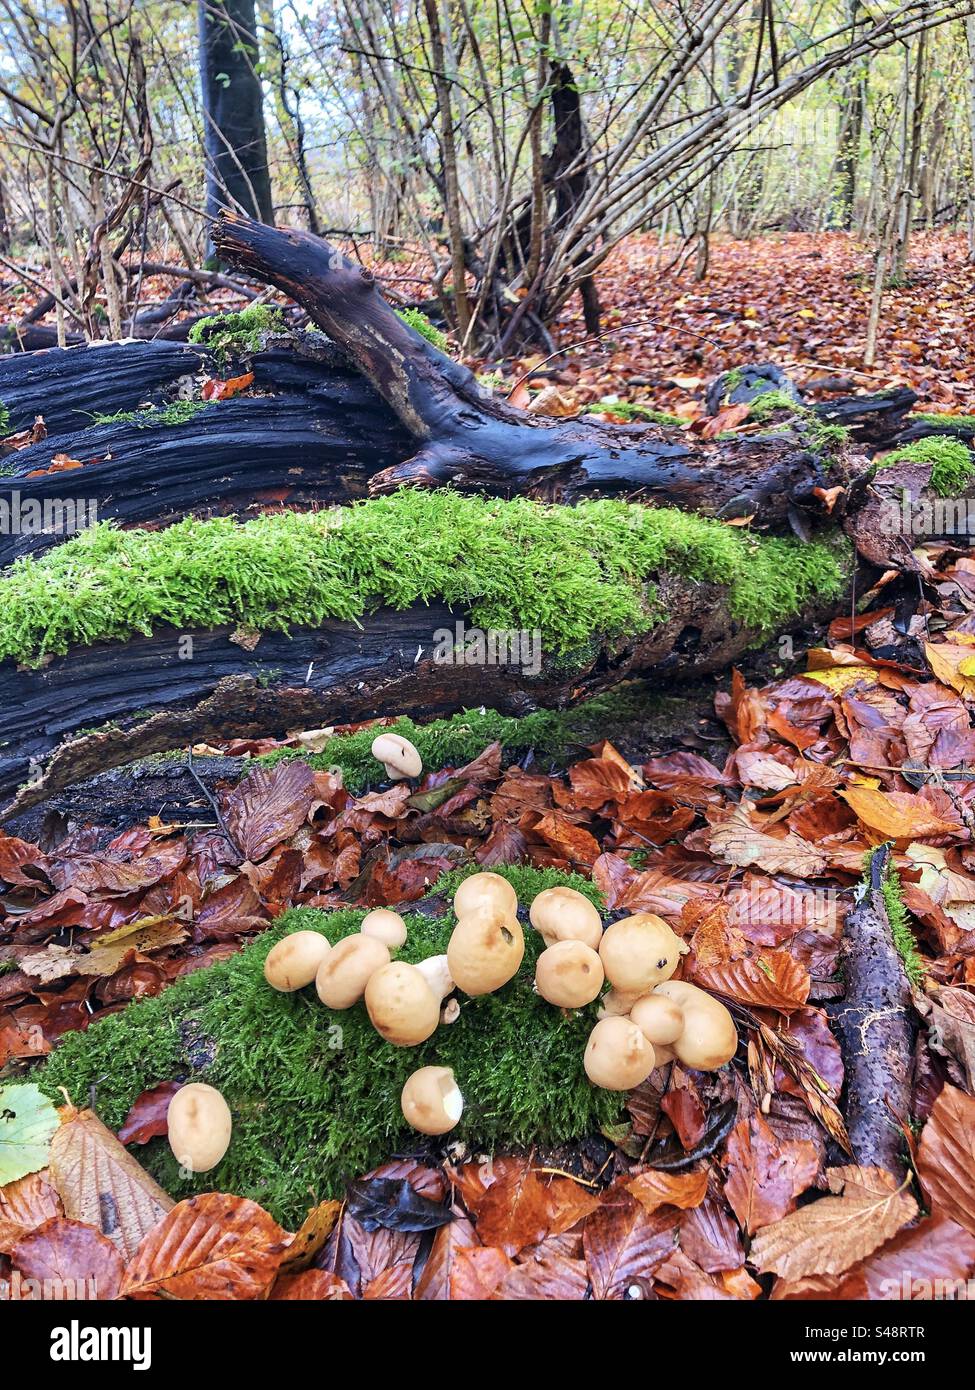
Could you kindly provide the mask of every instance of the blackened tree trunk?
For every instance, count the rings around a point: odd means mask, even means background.
[[[207,184],[207,210],[215,216],[221,206],[234,206],[266,224],[274,221],[261,84],[256,71],[258,52],[256,37],[255,0],[199,0],[199,52]]]

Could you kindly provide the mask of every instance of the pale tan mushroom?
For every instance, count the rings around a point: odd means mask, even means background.
[[[339,941],[325,958],[316,976],[316,987],[320,1000],[332,1009],[341,1010],[349,1008],[361,999],[371,975],[390,962],[389,951],[384,944],[373,937],[354,934]]]
[[[401,1108],[405,1120],[416,1131],[429,1135],[441,1135],[454,1128],[461,1118],[464,1102],[451,1068],[433,1065],[417,1069],[407,1080],[401,1093]]]
[[[676,1056],[687,1067],[700,1070],[714,1070],[728,1063],[737,1051],[738,1037],[735,1023],[728,1009],[710,994],[687,982],[669,980],[657,986],[653,994],[667,998],[681,1009],[684,1020],[683,1030],[671,1045]]]
[[[674,1044],[684,1030],[685,1020],[680,1006],[673,1000],[662,994],[653,993],[641,997],[632,1004],[629,1016],[654,1046],[655,1050]]]
[[[597,1014],[598,1018],[608,1017],[629,1016],[630,1010],[640,997],[644,997],[637,993],[625,993],[615,989],[610,989],[603,997]]]
[[[280,992],[293,992],[306,986],[314,980],[320,967],[330,950],[330,944],[323,934],[306,929],[288,934],[272,947],[264,962],[264,975],[267,983]]]
[[[581,893],[568,887],[555,887],[541,892],[533,900],[530,909],[530,921],[543,938],[548,948],[558,941],[573,939],[582,941],[593,950],[598,949],[603,932],[602,919],[596,907]]]
[[[610,925],[603,934],[599,948],[606,976],[614,988],[624,993],[648,994],[654,986],[670,978],[678,966],[681,955],[689,949],[661,918],[651,913],[639,913]]]
[[[491,907],[485,905],[465,914],[458,922],[449,940],[447,955],[449,972],[457,987],[470,996],[483,995],[499,989],[517,973],[524,955],[524,939],[522,929],[516,917],[499,913]]]
[[[361,934],[371,936],[385,944],[391,950],[403,947],[407,939],[407,928],[404,920],[399,914],[389,909],[377,908],[368,913],[363,919],[359,929]]]
[[[167,1131],[169,1144],[177,1161],[183,1168],[196,1173],[209,1171],[219,1163],[228,1149],[232,1134],[232,1116],[228,1105],[222,1094],[213,1087],[204,1083],[191,1083],[180,1088],[171,1098],[167,1112]]]
[[[514,915],[517,911],[518,901],[514,888],[501,876],[489,871],[483,871],[474,874],[461,882],[454,895],[453,904],[455,916],[459,919],[477,909],[486,906],[506,914]]]
[[[542,951],[537,960],[535,978],[537,992],[549,1002],[557,1006],[571,1009],[584,1007],[596,998],[604,982],[604,972],[599,955],[581,940],[567,940],[558,942]]]
[[[584,1066],[590,1081],[601,1088],[616,1091],[629,1090],[639,1085],[649,1076],[655,1065],[654,1049],[637,1026],[629,1019],[618,1017],[608,1017],[597,1022],[590,1035],[584,1055]]]
[[[390,780],[404,780],[418,777],[422,770],[422,759],[417,749],[409,740],[397,734],[386,732],[376,737],[371,744],[372,755],[383,764]]]
[[[419,1045],[433,1034],[440,1020],[440,999],[432,993],[425,978],[416,967],[403,961],[397,961],[383,966],[372,974],[365,988],[365,1004],[371,1022],[383,1038],[395,1046],[406,1047]]]

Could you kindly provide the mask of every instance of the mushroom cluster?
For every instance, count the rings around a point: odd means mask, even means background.
[[[568,1011],[595,1003],[609,982],[584,1053],[585,1072],[594,1086],[622,1092],[640,1085],[655,1067],[676,1058],[693,1069],[716,1069],[730,1060],[737,1048],[737,1032],[729,1011],[710,995],[688,983],[671,979],[688,948],[659,916],[640,912],[604,928],[599,912],[586,897],[572,888],[558,887],[539,892],[530,905],[529,921],[545,943],[536,960],[535,989],[544,1001]],[[463,880],[453,898],[455,922],[445,953],[413,964],[392,957],[407,941],[407,924],[396,911],[377,908],[365,915],[358,932],[330,945],[321,934],[301,930],[283,938],[269,953],[264,967],[268,984],[289,993],[313,982],[320,1000],[333,1010],[345,1010],[362,1001],[377,1034],[394,1047],[418,1047],[460,1014],[457,992],[474,998],[498,991],[517,975],[525,955],[525,942],[515,890],[502,875],[482,870]],[[408,1125],[426,1135],[444,1135],[458,1123],[465,1103],[451,1068],[429,1064],[410,1074],[401,1093],[401,1110]],[[391,751],[377,738],[378,754]]]

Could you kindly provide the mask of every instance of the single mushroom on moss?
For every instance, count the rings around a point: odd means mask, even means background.
[[[440,1021],[440,999],[431,990],[423,974],[414,966],[403,961],[397,961],[383,966],[372,974],[366,986],[364,997],[369,1018],[378,1033],[393,1046],[406,1047],[419,1045],[434,1033]]]
[[[483,871],[474,874],[461,882],[454,895],[453,904],[455,916],[459,919],[475,910],[486,906],[508,915],[516,914],[518,907],[517,895],[511,884],[501,876],[489,871]]]
[[[539,955],[536,965],[535,981],[537,992],[547,1001],[560,1007],[572,1009],[586,1006],[597,997],[604,981],[604,971],[599,955],[581,940],[563,940],[548,947]]]
[[[353,934],[338,941],[324,960],[316,976],[316,988],[321,1002],[333,1009],[343,1010],[351,1007],[362,998],[369,980],[376,971],[391,962],[389,952],[385,945],[373,937]]]
[[[401,948],[407,940],[407,929],[404,919],[397,913],[389,909],[377,908],[368,913],[363,919],[360,925],[360,934],[373,937],[381,942],[391,950]]]
[[[417,749],[411,742],[400,735],[387,732],[379,735],[373,741],[371,747],[372,755],[383,764],[390,780],[406,780],[419,776],[422,770],[422,759]]]
[[[447,954],[449,973],[459,989],[472,997],[490,993],[502,987],[517,973],[524,955],[524,939],[521,925],[513,914],[503,914],[488,905],[482,905],[460,918],[449,940]]]
[[[677,968],[681,955],[686,954],[689,948],[671,929],[663,919],[651,913],[639,913],[612,924],[603,934],[599,948],[606,976],[614,988],[625,994],[645,994],[658,984],[669,979]]]
[[[568,887],[560,886],[541,891],[532,901],[529,914],[531,923],[539,932],[548,948],[559,941],[580,940],[594,950],[598,949],[603,932],[602,919],[597,909],[584,895]]]
[[[401,1108],[405,1121],[415,1130],[426,1135],[441,1135],[454,1128],[461,1118],[464,1101],[450,1067],[431,1065],[419,1069],[411,1074],[404,1085],[401,1096]]]
[[[584,1056],[585,1070],[591,1082],[600,1088],[617,1091],[630,1090],[641,1084],[653,1071],[655,1064],[654,1049],[634,1022],[624,1017],[607,1017],[597,1022],[589,1037]]]
[[[293,992],[307,986],[315,979],[320,967],[330,950],[330,943],[322,933],[306,930],[291,933],[280,940],[269,952],[264,962],[264,975],[267,983],[280,992]]]
[[[721,1002],[705,991],[685,981],[668,980],[655,987],[654,995],[667,998],[681,1010],[684,1022],[682,1031],[670,1046],[683,1065],[699,1070],[714,1070],[726,1064],[735,1055],[738,1045],[737,1029],[729,1011]]]
[[[191,1083],[180,1088],[171,1099],[167,1111],[167,1132],[169,1145],[179,1165],[193,1173],[207,1172],[218,1164],[227,1152],[232,1134],[232,1115],[225,1099],[217,1089],[204,1083]]]

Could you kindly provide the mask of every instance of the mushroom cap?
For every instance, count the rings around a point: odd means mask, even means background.
[[[651,993],[636,1000],[630,1010],[630,1017],[656,1049],[671,1045],[679,1038],[685,1027],[685,1017],[677,1001],[662,994]]]
[[[548,947],[539,955],[536,965],[535,981],[538,993],[550,1003],[565,1008],[579,1008],[591,1003],[598,995],[604,981],[603,966],[597,952],[580,940],[563,940]]]
[[[206,1172],[218,1164],[228,1149],[232,1133],[232,1116],[226,1101],[217,1089],[204,1083],[192,1083],[182,1087],[171,1098],[167,1112],[167,1130],[170,1147],[179,1164],[192,1172]]]
[[[597,1022],[590,1035],[585,1049],[584,1062],[586,1073],[593,1084],[604,1089],[619,1091],[631,1089],[639,1085],[649,1076],[655,1065],[654,1049],[634,1022],[623,1017],[607,1017]]]
[[[524,938],[520,924],[514,915],[503,914],[485,905],[465,914],[458,922],[450,938],[447,953],[449,972],[457,987],[470,996],[483,995],[499,989],[517,973],[524,955]]]
[[[367,914],[360,923],[360,934],[371,936],[385,944],[390,950],[402,947],[407,939],[407,929],[404,919],[397,913],[387,908],[377,908]]]
[[[453,905],[455,915],[458,919],[483,906],[487,906],[500,912],[513,915],[517,912],[518,902],[514,888],[501,876],[489,871],[482,871],[472,875],[461,883],[454,894]]]
[[[531,923],[541,934],[548,948],[562,940],[580,940],[594,950],[598,949],[603,932],[602,920],[597,908],[582,894],[568,887],[555,887],[541,891],[532,901],[529,914]]]
[[[401,1094],[401,1108],[405,1121],[416,1131],[430,1135],[438,1135],[450,1131],[460,1120],[463,1109],[463,1097],[456,1083],[453,1071],[448,1067],[432,1065],[415,1070],[406,1081]]]
[[[389,777],[393,780],[400,780],[417,777],[422,772],[422,759],[415,745],[400,735],[387,732],[377,736],[373,741],[371,747],[372,755],[383,764]]]
[[[657,986],[654,993],[668,998],[679,1006],[684,1016],[684,1030],[672,1045],[674,1053],[685,1066],[698,1070],[713,1070],[729,1062],[737,1051],[738,1037],[734,1020],[726,1007],[711,995],[688,982],[668,980]]]
[[[293,992],[306,986],[314,980],[321,965],[331,948],[327,938],[321,933],[308,930],[301,930],[289,934],[276,943],[265,959],[264,974],[267,983],[280,992]]]
[[[670,978],[688,948],[662,918],[650,913],[640,913],[621,920],[609,926],[603,934],[599,949],[607,978],[614,987],[624,993],[647,994],[656,985]]]
[[[354,934],[339,941],[324,959],[316,977],[316,987],[320,1000],[329,1007],[338,1010],[349,1008],[361,998],[372,974],[390,961],[389,951],[385,945],[374,937]]]
[[[432,1036],[440,1020],[440,1001],[431,991],[424,977],[416,967],[403,961],[396,961],[383,966],[372,974],[365,988],[365,1004],[372,1024],[384,1039],[395,1046],[415,1046]]]
[[[423,976],[428,986],[439,1002],[447,996],[454,991],[455,985],[449,971],[448,958],[446,954],[440,954],[416,963],[416,968]]]

